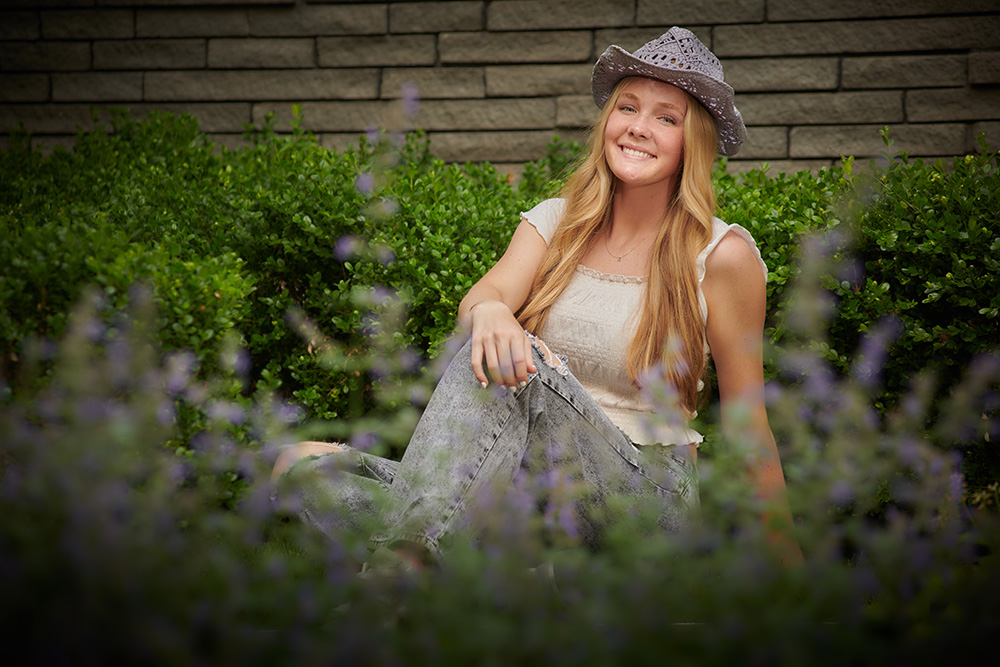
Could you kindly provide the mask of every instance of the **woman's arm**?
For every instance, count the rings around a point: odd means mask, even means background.
[[[789,532],[793,520],[787,503],[785,482],[775,441],[768,424],[764,396],[762,343],[766,304],[765,279],[754,253],[745,241],[734,233],[728,233],[707,259],[703,289],[708,307],[707,338],[716,367],[722,411],[723,428],[732,435],[750,440],[756,449],[751,457],[748,471],[759,498],[767,502],[773,513],[763,517],[767,523],[776,518],[786,529],[772,534],[783,562],[798,563],[803,559],[799,547]]]
[[[529,294],[533,280],[546,249],[545,242],[532,224],[522,220],[515,232],[506,251],[499,261],[472,287],[459,306],[458,321],[463,328],[471,333],[472,345],[472,367],[477,378],[485,387],[490,376],[498,384],[512,388],[526,381],[528,373],[537,372],[531,357],[531,343],[513,314],[522,306]]]

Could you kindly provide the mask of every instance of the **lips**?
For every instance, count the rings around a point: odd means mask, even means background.
[[[652,154],[639,150],[630,148],[625,146],[621,147],[622,152],[631,157],[640,158],[655,158]]]

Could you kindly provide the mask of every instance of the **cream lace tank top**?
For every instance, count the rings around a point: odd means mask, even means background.
[[[672,445],[701,443],[704,436],[691,428],[682,417],[655,417],[653,401],[649,400],[630,382],[626,369],[626,352],[637,327],[642,298],[648,278],[607,274],[579,265],[567,288],[553,305],[540,336],[554,351],[568,357],[571,371],[606,414],[635,444],[646,445],[653,444]],[[707,306],[701,287],[706,272],[705,261],[726,234],[732,231],[745,240],[755,253],[766,279],[767,269],[751,235],[739,225],[730,225],[714,217],[712,239],[696,260],[699,303],[703,322],[707,323]],[[533,225],[548,245],[566,206],[563,199],[547,199],[520,216]]]

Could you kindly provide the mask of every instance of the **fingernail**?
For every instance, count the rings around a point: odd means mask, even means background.
[[[517,388],[513,386],[509,386],[505,388],[512,394],[516,392]]]
[[[527,382],[525,381],[521,381],[518,385],[522,388],[526,387]]]
[[[486,381],[481,381],[480,384],[481,388],[485,389],[488,386]]]

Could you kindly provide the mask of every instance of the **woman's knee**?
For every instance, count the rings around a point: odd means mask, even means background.
[[[274,465],[270,480],[275,481],[301,459],[341,451],[347,451],[347,446],[337,443],[329,443],[314,441],[303,441],[289,447],[280,454]]]

